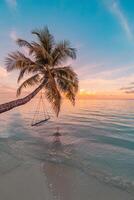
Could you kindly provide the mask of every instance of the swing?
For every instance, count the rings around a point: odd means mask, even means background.
[[[41,123],[43,123],[47,122],[50,118],[50,117],[46,109],[45,110],[46,105],[45,107],[45,102],[44,100],[42,90],[40,93],[39,101],[36,108],[33,118],[31,124],[31,126],[38,126],[43,124]]]

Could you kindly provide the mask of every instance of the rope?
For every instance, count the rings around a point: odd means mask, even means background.
[[[40,97],[36,108],[35,111],[32,121],[31,125],[34,126],[41,124],[41,123],[49,120],[50,118],[50,117],[46,109],[45,110],[46,105],[45,104],[45,99],[44,101],[42,90],[40,93]]]

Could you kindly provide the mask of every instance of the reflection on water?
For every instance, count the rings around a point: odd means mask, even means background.
[[[62,149],[62,144],[60,140],[59,136],[57,136],[54,138],[54,142],[52,144],[52,148],[53,146],[52,151],[56,152],[59,151],[61,152],[63,148]]]
[[[33,112],[32,109],[33,105],[31,103],[26,106],[4,114],[0,116],[0,127],[1,125],[0,134],[0,174],[7,173],[21,166],[25,163],[29,163],[33,161],[37,161],[43,163],[42,168],[47,171],[47,173],[54,171],[54,164],[66,165],[80,170],[86,174],[95,177],[103,182],[111,184],[124,190],[132,191],[134,186],[134,128],[134,101],[79,101],[75,108],[70,107],[68,104],[64,105],[59,119],[56,119],[50,111],[51,120],[47,123],[37,127],[31,127],[30,124]],[[49,169],[46,164],[48,162],[53,164]],[[62,180],[59,179],[59,186],[56,187],[62,187]]]

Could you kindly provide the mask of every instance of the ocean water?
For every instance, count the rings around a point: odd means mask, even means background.
[[[58,119],[54,116],[49,105],[46,104],[47,109],[51,117],[51,119],[47,122],[35,127],[30,126],[34,112],[35,104],[35,100],[22,107],[0,115],[0,174],[6,173],[13,170],[21,166],[23,162],[27,162],[30,158],[42,162],[48,161],[46,162],[62,163],[68,166],[77,168],[86,174],[94,177],[100,181],[131,193],[134,191],[134,101],[130,100],[78,100],[75,107],[72,107],[69,103],[65,102],[63,103],[61,112]],[[61,135],[58,137],[54,136],[57,131]]]

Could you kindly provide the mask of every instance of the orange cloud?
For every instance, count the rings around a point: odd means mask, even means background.
[[[4,78],[8,76],[7,72],[4,68],[0,67],[0,78]]]

